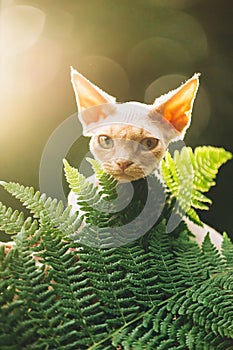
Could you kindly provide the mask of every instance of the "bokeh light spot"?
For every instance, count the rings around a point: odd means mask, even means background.
[[[129,91],[129,80],[127,74],[121,65],[112,59],[108,57],[104,56],[85,56],[78,60],[77,64],[73,63],[75,67],[92,81],[102,88],[111,95],[116,96],[118,101],[123,101],[127,98]]]
[[[1,34],[0,39],[1,55],[8,57],[9,55],[16,54],[25,50],[35,44],[43,30],[45,22],[46,17],[44,12],[37,8],[32,6],[18,5],[16,6],[11,6],[4,9],[0,12],[0,28]]]
[[[46,35],[50,37],[49,38],[61,41],[65,39],[69,41],[70,35],[72,39],[72,32],[74,29],[74,16],[70,13],[69,12],[58,8],[52,7],[47,10],[46,15],[46,22],[45,29]]]
[[[42,89],[55,77],[60,67],[62,52],[59,46],[55,41],[52,41],[46,38],[41,37],[39,41],[29,50],[20,54],[9,57],[4,63],[4,68],[1,73],[1,91],[7,92],[13,96],[15,95],[20,96],[30,95]]]
[[[192,16],[181,11],[164,8],[157,8],[153,30],[154,36],[143,40],[134,46],[131,50],[128,56],[128,68],[132,71],[140,71],[140,75],[165,74],[169,71],[185,71],[191,65],[196,66],[198,62],[207,57],[208,53],[208,44],[205,32],[199,22]]]
[[[154,37],[142,41],[133,48],[130,53],[128,57],[128,64],[130,69],[135,71],[140,72],[140,75],[146,74],[145,79],[147,81],[147,75],[150,76],[166,73],[169,66],[169,70],[179,70],[186,67],[191,66],[192,58],[187,49],[180,43],[175,40],[167,38],[159,37]]]

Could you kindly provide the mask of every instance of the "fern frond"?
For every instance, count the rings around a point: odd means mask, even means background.
[[[166,158],[162,161],[161,168],[162,175],[171,196],[177,199],[181,212],[186,214],[191,220],[200,225],[201,225],[201,222],[195,210],[195,209],[208,210],[212,201],[202,193],[209,191],[208,190],[215,185],[215,180],[219,167],[232,158],[232,154],[224,150],[223,148],[209,147],[203,146],[205,147],[197,147],[193,153],[191,147],[184,147],[179,153],[176,149],[173,159],[167,151]]]
[[[194,161],[195,179],[194,179],[197,190],[201,192],[207,192],[210,188],[216,184],[214,180],[215,180],[217,174],[220,167],[229,160],[232,159],[232,154],[224,149],[215,147],[207,146],[203,146],[201,147],[196,147],[194,153]]]
[[[8,208],[5,206],[0,202],[0,230],[1,230],[8,234],[14,234],[18,233],[21,229],[24,223],[24,215],[23,213],[18,211],[18,210],[13,211],[12,208]]]
[[[211,241],[209,233],[207,233],[202,244],[202,249],[203,257],[202,262],[203,260],[203,268],[209,267],[208,268],[208,270],[211,274],[223,272],[225,269],[222,258],[218,250]]]
[[[116,180],[113,181],[111,176],[104,173],[104,171],[100,169],[100,165],[93,160],[89,160],[97,172],[97,176],[100,176],[99,183],[102,187],[98,187],[92,183],[87,180],[78,170],[70,166],[68,162],[64,159],[64,167],[66,178],[70,188],[78,197],[78,204],[81,210],[85,212],[85,216],[88,222],[92,223],[94,222],[98,226],[97,222],[102,223],[106,220],[109,221],[109,217],[108,213],[112,211],[111,210],[112,205],[109,201],[115,198],[115,194]],[[98,224],[102,227],[104,224]]]
[[[88,187],[91,185],[85,177],[85,176],[81,174],[78,170],[70,166],[67,160],[64,159],[63,161],[64,165],[64,169],[66,178],[68,183],[70,187],[74,193],[78,194],[83,191],[84,188]],[[92,188],[93,186],[93,185],[91,186]]]
[[[88,158],[89,163],[91,164],[99,183],[99,185],[101,188],[101,194],[105,195],[104,200],[115,200],[113,199],[117,198],[116,185],[117,187],[118,182],[114,177],[109,174],[106,173],[101,165],[97,160],[90,158]]]
[[[68,161],[63,159],[65,175],[70,188],[77,196],[78,194],[78,203],[80,207],[80,209],[86,213],[88,213],[92,212],[96,205],[98,205],[100,201],[101,198],[95,185],[90,182],[75,168],[69,165]]]
[[[40,191],[35,191],[33,187],[26,187],[17,183],[11,182],[1,182],[1,184],[4,188],[6,190],[16,198],[20,200],[26,208],[30,210],[34,217],[37,218],[42,219],[42,217],[48,216],[51,223],[54,227],[59,227],[63,234],[67,234],[72,233],[80,227],[81,222],[77,220],[78,214],[70,215],[71,207],[64,208],[62,201],[48,197],[44,194],[40,194]],[[23,224],[23,220],[24,216],[23,213],[13,212],[12,209],[7,209],[0,205],[0,211],[2,207],[4,219],[2,218],[3,225],[1,229],[7,233],[17,233],[20,231]],[[5,213],[6,209],[8,211]],[[7,223],[6,221],[10,221]]]
[[[83,236],[90,237],[90,242],[101,237],[105,240],[106,231],[100,229],[106,227],[115,227],[122,224],[122,219],[120,214],[116,210],[116,202],[114,202],[116,191],[115,193],[116,180],[112,181],[110,176],[106,175],[106,178],[110,181],[106,181],[103,187],[97,187],[86,179],[78,170],[70,166],[68,162],[64,159],[65,174],[71,190],[77,195],[77,203],[84,214],[85,220],[88,225],[88,229],[84,227]],[[99,170],[99,163],[93,162],[96,169],[100,176],[105,173]],[[107,235],[106,239],[111,238],[111,235]],[[91,238],[94,232],[94,235],[92,239]]]
[[[227,269],[231,269],[233,265],[233,244],[231,240],[226,233],[223,233],[222,251],[222,254],[226,263],[226,267]]]
[[[78,201],[86,210],[87,224],[81,228],[77,215],[70,218],[70,208],[64,210],[62,203],[51,199],[28,187],[22,187],[17,184],[1,184],[25,204],[39,220],[25,219],[20,214],[1,206],[0,216],[3,227],[7,220],[12,221],[12,227],[21,229],[15,239],[15,244],[8,254],[4,254],[4,249],[0,247],[0,343],[2,349],[53,349],[76,350],[149,349],[193,350],[197,349],[216,350],[229,350],[233,348],[233,305],[232,244],[225,234],[221,254],[215,249],[207,235],[201,248],[189,238],[191,234],[183,222],[170,235],[166,231],[166,224],[169,218],[170,212],[166,207],[161,216],[144,234],[145,224],[155,213],[152,207],[162,203],[151,200],[150,213],[143,222],[139,222],[141,210],[145,204],[145,181],[136,184],[134,188],[137,193],[130,205],[119,213],[101,212],[101,206],[114,192],[114,187],[111,181],[100,189],[90,183],[65,162],[67,176],[72,189],[76,191]],[[172,193],[179,197],[179,181],[189,182],[188,173],[195,180],[195,155],[189,150],[185,150],[181,156],[177,153],[173,160],[168,154],[167,159],[172,168],[163,167]],[[184,210],[196,209],[195,205],[207,203],[197,192],[208,188],[214,173],[205,169],[194,187],[186,190],[186,197],[189,192],[194,203],[190,208],[182,201]],[[137,230],[144,233],[140,239],[131,239]],[[155,197],[163,192],[159,185]],[[129,224],[130,230],[124,228],[124,224]],[[129,223],[135,220],[136,228]],[[95,169],[102,178],[101,170]],[[191,166],[187,162],[190,154]]]

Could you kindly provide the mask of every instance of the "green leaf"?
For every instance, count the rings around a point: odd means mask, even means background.
[[[183,212],[194,222],[201,225],[201,222],[195,209],[208,210],[212,201],[202,193],[208,192],[211,187],[215,185],[215,179],[219,169],[222,165],[232,158],[232,154],[221,148],[202,146],[204,147],[197,147],[193,153],[191,147],[183,147],[179,153],[176,149],[173,159],[168,151],[161,165],[161,173],[171,196],[177,199],[180,211]]]
[[[22,228],[24,223],[24,215],[21,211],[21,213],[17,210],[13,211],[12,208],[8,208],[5,206],[0,202],[0,230],[3,230],[5,233],[10,234],[15,234],[19,232]]]
[[[81,227],[79,215],[70,216],[70,208],[64,208],[61,202],[42,195],[30,187],[25,187],[18,184],[2,182],[2,185],[25,205],[37,219],[25,218],[23,214],[7,208],[0,203],[0,227],[7,231],[19,231],[15,238],[15,246],[6,254],[4,247],[0,248],[0,339],[1,349],[53,349],[76,350],[149,349],[189,350],[198,349],[229,350],[233,348],[233,246],[229,238],[224,234],[221,254],[215,249],[207,235],[201,248],[190,238],[191,234],[183,222],[170,235],[166,231],[166,224],[170,215],[170,210],[164,210],[161,218],[143,237],[121,246],[102,249],[91,244],[92,239],[109,241],[109,227],[122,223],[127,218],[128,222],[140,214],[138,203],[134,203],[119,213],[101,213],[100,209],[104,202],[114,194],[115,188],[111,178],[106,175],[99,165],[93,163],[100,180],[106,177],[106,184],[96,186],[89,183],[87,179],[65,161],[66,175],[72,189],[77,195],[78,202],[86,209],[86,224]],[[193,218],[196,214],[195,209],[206,205],[210,202],[203,194],[212,186],[220,163],[227,160],[230,156],[221,151],[201,149],[194,153],[189,148],[175,153],[174,158],[167,154],[163,167],[167,185],[172,196],[180,198],[182,205]],[[86,236],[85,244],[70,238],[76,236]],[[126,243],[126,237],[129,233],[122,229],[121,237]],[[187,196],[191,196],[191,205],[186,203]],[[141,187],[138,196],[143,192]]]

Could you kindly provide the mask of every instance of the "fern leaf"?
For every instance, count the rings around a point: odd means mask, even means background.
[[[8,208],[5,206],[0,202],[0,230],[1,230],[8,234],[15,234],[19,232],[22,228],[24,223],[24,215],[21,211],[21,213],[17,210],[13,211],[12,208]]]
[[[109,201],[114,199],[117,198],[116,186],[117,186],[118,181],[112,176],[106,173],[101,165],[97,160],[90,158],[86,159],[90,162],[95,173],[97,180],[98,178],[99,185],[101,188],[101,194],[105,194],[104,199]]]
[[[36,218],[40,217],[40,213],[47,207],[47,208],[52,207],[52,208],[51,212],[57,205],[58,201],[55,199],[52,201],[51,197],[47,199],[46,195],[44,194],[41,195],[39,191],[34,191],[33,187],[24,186],[17,183],[12,182],[6,183],[6,181],[3,185],[4,189],[7,191],[16,198],[20,200],[26,208],[30,210],[34,215]]]
[[[100,201],[100,196],[98,192],[96,187],[85,178],[78,170],[71,166],[69,164],[66,160],[63,161],[64,165],[64,169],[66,178],[70,188],[74,193],[78,195],[78,203],[82,211],[86,212],[87,213],[92,212],[94,206],[95,207]]]
[[[215,179],[219,169],[222,165],[232,158],[232,154],[222,148],[213,147],[209,146],[204,146],[200,147],[196,147],[194,152],[195,164],[194,168],[195,170],[195,185],[199,191],[203,192],[207,192],[210,188],[215,185]]]
[[[54,227],[58,227],[63,234],[71,234],[77,230],[81,226],[81,221],[77,221],[78,214],[70,215],[71,208],[64,209],[63,202],[56,199],[52,199],[44,194],[40,194],[40,192],[35,190],[31,187],[26,187],[17,183],[9,182],[1,182],[5,189],[15,197],[21,201],[26,208],[30,210],[34,217],[42,220],[42,218],[49,217],[49,221]],[[20,232],[23,225],[23,220],[24,216],[23,213],[13,212],[12,209],[6,209],[4,206],[0,205],[0,209],[4,212],[1,220],[1,212],[0,214],[0,226],[2,220],[2,230],[8,233],[16,233]]]
[[[15,240],[15,246],[6,256],[0,248],[0,341],[2,349],[54,349],[75,350],[146,349],[194,350],[195,349],[224,350],[233,348],[233,305],[232,244],[225,234],[221,256],[215,249],[207,236],[201,248],[189,238],[191,234],[183,223],[171,234],[166,233],[166,224],[170,211],[164,210],[160,223],[155,223],[143,237],[126,243],[128,237],[134,233],[117,226],[125,222],[130,223],[140,212],[143,202],[139,206],[137,201],[141,196],[141,191],[134,203],[121,213],[103,214],[97,205],[114,193],[114,186],[110,183],[100,189],[92,185],[75,170],[65,163],[67,177],[78,198],[86,209],[90,223],[74,234],[71,229],[76,226],[77,217],[70,217],[70,208],[64,210],[62,203],[51,199],[29,188],[14,184],[2,184],[26,204],[39,220],[24,219],[16,212],[1,206],[1,219],[4,226],[7,220],[16,221],[15,228],[21,228]],[[194,178],[199,165],[195,168],[195,154],[187,149],[181,154],[176,153],[174,159],[168,154],[166,159],[172,168],[163,165],[169,185],[169,190],[175,198],[180,196],[181,181],[189,183],[189,173]],[[182,201],[184,209],[195,211],[197,205],[206,205],[208,200],[200,196],[208,187],[216,171],[208,171],[209,164],[204,160],[203,173],[197,178],[198,185],[186,190],[185,197],[190,193],[192,199],[196,204],[189,207]],[[104,249],[91,244],[92,239],[104,244]],[[67,236],[59,234],[67,223]],[[137,229],[142,231],[144,223],[137,222]],[[77,242],[69,241],[71,231]],[[191,166],[186,164],[190,154]],[[83,235],[86,245],[79,239]],[[124,246],[116,246],[122,240]],[[110,244],[114,238],[115,248]],[[200,155],[198,163],[204,157]]]
[[[208,204],[213,203],[210,199],[203,194],[203,193],[208,191],[211,187],[215,185],[215,180],[219,167],[232,158],[232,154],[224,150],[223,148],[209,147],[203,146],[205,147],[197,147],[194,152],[188,147],[184,147],[179,153],[176,149],[173,159],[169,153],[167,153],[165,158],[162,162],[161,167],[162,176],[167,186],[170,195],[178,200],[180,211],[185,213],[191,220],[200,225],[201,225],[201,222],[195,210],[195,209],[208,210],[209,208]]]
[[[226,233],[223,234],[222,250],[222,254],[226,263],[228,269],[231,269],[233,265],[233,244],[229,237],[228,237]]]
[[[208,234],[207,234],[204,239],[203,244],[202,242],[203,262],[203,268],[208,266],[208,269],[211,274],[221,272],[226,269],[225,268],[222,258],[219,252],[215,246],[213,244],[210,239],[210,235]]]
[[[71,190],[77,195],[78,199],[77,203],[80,207],[80,208],[84,213],[85,220],[88,225],[88,229],[86,228],[82,233],[84,237],[85,241],[88,236],[90,236],[90,242],[95,241],[95,238],[102,236],[104,238],[101,234],[105,232],[100,229],[106,227],[112,227],[117,220],[113,219],[114,215],[111,214],[113,210],[114,203],[111,202],[110,199],[114,199],[115,195],[115,180],[114,182],[106,175],[110,181],[106,181],[105,185],[101,188],[98,188],[88,181],[83,175],[79,173],[78,169],[72,168],[66,160],[64,161],[65,174]],[[98,163],[93,162],[95,168],[97,172],[102,178],[103,171],[99,167]]]
[[[142,240],[114,249],[98,249],[62,241],[55,228],[51,228],[48,221],[38,230],[32,227],[24,232],[16,243],[16,248],[11,259],[1,265],[0,288],[5,290],[2,301],[4,306],[0,314],[0,335],[1,345],[11,347],[16,340],[18,347],[44,348],[53,349],[55,343],[57,348],[72,349],[110,349],[114,346],[129,349],[175,349],[212,348],[220,349],[221,342],[230,348],[233,340],[232,328],[233,302],[232,297],[233,283],[231,271],[226,274],[211,268],[215,254],[207,241],[203,253],[195,243],[189,241],[186,235],[176,243],[171,235],[166,235],[165,221],[149,232],[146,247]],[[39,259],[40,265],[36,265],[33,254]],[[17,300],[13,299],[17,290]],[[204,270],[202,261],[206,261]],[[221,258],[218,263],[223,264]]]
[[[64,169],[66,178],[69,185],[71,189],[74,193],[78,194],[86,187],[90,186],[90,183],[86,180],[85,176],[80,173],[79,172],[78,170],[70,166],[68,162],[64,159],[63,161],[64,165]]]

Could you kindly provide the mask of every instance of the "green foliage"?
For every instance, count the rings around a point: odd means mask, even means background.
[[[101,194],[103,194],[105,200],[109,200],[109,201],[114,199],[117,198],[116,188],[117,184],[117,180],[105,172],[104,171],[99,162],[94,159],[90,158],[88,158],[89,163],[91,164],[94,171],[100,187],[101,187]]]
[[[97,162],[93,160],[89,159],[97,175],[97,178],[102,186],[101,185],[102,191],[98,191],[97,186],[89,181],[76,169],[70,166],[68,162],[64,159],[64,166],[65,174],[67,181],[75,194],[78,195],[78,203],[81,210],[85,212],[89,223],[93,222],[99,226],[105,221],[104,216],[100,214],[104,211],[108,213],[110,210],[111,203],[106,202],[109,198],[109,193],[115,197],[115,193],[116,181],[113,181],[111,177],[103,172]],[[106,214],[106,219],[109,220],[110,216]],[[100,215],[101,217],[97,223],[96,221]]]
[[[70,214],[71,207],[64,209],[63,202],[56,199],[47,198],[46,194],[40,194],[40,192],[35,190],[31,187],[26,187],[17,183],[10,182],[8,183],[4,182],[0,182],[1,185],[11,194],[22,202],[25,207],[30,211],[34,218],[39,219],[42,225],[44,220],[49,217],[49,219],[54,226],[59,228],[64,234],[68,234],[73,232],[78,229],[81,224],[81,220],[77,220],[77,214],[72,216]],[[17,233],[22,229],[24,221],[24,217],[23,213],[18,213],[17,209],[14,213],[11,208],[8,209],[0,203],[0,229],[8,233]]]
[[[166,210],[165,197],[164,190],[161,183],[155,175],[136,181],[132,184],[118,184],[115,179],[109,175],[104,173],[97,161],[92,160],[93,169],[97,172],[97,185],[84,178],[82,174],[79,174],[78,170],[69,165],[67,161],[64,161],[66,178],[72,191],[77,195],[77,203],[82,216],[88,225],[84,227],[82,231],[72,236],[72,239],[77,240],[85,244],[96,246],[97,245],[103,248],[121,245],[136,239],[142,235],[145,225],[151,228],[158,219],[163,209]],[[131,192],[132,186],[134,191],[133,198]],[[151,193],[150,197],[148,201],[148,193]],[[145,209],[145,202],[149,203]],[[79,181],[79,186],[75,183]],[[156,196],[152,195],[156,192]],[[143,211],[143,215],[139,214]]]
[[[109,239],[109,228],[118,228],[127,221],[133,220],[145,203],[139,200],[144,182],[134,189],[140,190],[140,196],[133,198],[134,204],[127,206],[127,211],[101,213],[101,208],[111,204],[110,198],[115,198],[117,184],[108,175],[104,174],[94,161],[93,165],[102,184],[99,188],[90,183],[75,169],[65,162],[67,180],[77,195],[81,212],[71,216],[69,208],[64,208],[61,202],[47,198],[31,188],[12,183],[1,182],[5,189],[17,198],[30,210],[32,217],[25,219],[22,214],[0,204],[0,229],[12,233],[18,232],[12,249],[6,253],[3,246],[0,250],[0,344],[2,350],[39,349],[59,349],[63,350],[92,349],[98,350],[123,349],[130,350],[153,349],[192,349],[229,350],[233,348],[233,245],[225,233],[221,254],[215,249],[207,235],[201,248],[191,239],[189,230],[183,221],[172,233],[166,233],[166,226],[171,210],[169,197],[159,220],[141,237],[121,246],[102,249],[100,243]],[[88,238],[85,245],[77,238],[82,235]],[[81,224],[80,215],[85,219],[86,225]],[[155,183],[162,189],[161,185],[155,177]]]
[[[167,186],[169,193],[178,200],[179,209],[184,213],[194,222],[201,225],[200,219],[195,209],[208,210],[209,208],[208,204],[212,204],[212,201],[202,193],[208,192],[211,187],[215,185],[215,179],[219,168],[225,163],[232,158],[232,154],[226,151],[222,148],[219,148],[207,146],[197,147],[193,153],[191,147],[183,147],[181,152],[175,151],[173,159],[168,151],[165,158],[162,162],[161,169],[163,178]]]
[[[4,230],[5,233],[10,234],[15,234],[19,232],[21,228],[24,221],[24,214],[21,212],[20,214],[18,210],[13,211],[12,208],[8,208],[5,206],[0,202],[0,216],[1,230]]]

